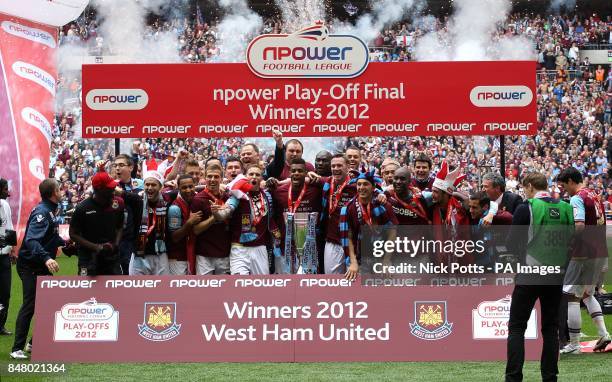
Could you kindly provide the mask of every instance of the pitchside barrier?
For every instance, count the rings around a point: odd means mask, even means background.
[[[368,286],[358,281],[351,283],[338,276],[275,275],[271,276],[227,276],[95,277],[38,277],[35,336],[32,360],[37,361],[92,362],[257,362],[374,361],[505,361],[511,286],[494,285],[474,286]],[[526,333],[526,358],[538,360],[541,347],[538,330],[539,312],[534,309]]]

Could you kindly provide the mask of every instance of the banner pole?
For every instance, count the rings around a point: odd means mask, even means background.
[[[120,153],[120,138],[115,138],[115,156],[118,156]]]
[[[505,136],[501,135],[499,136],[500,142],[500,151],[501,157],[500,170],[500,174],[504,179],[505,181],[506,177],[505,171],[506,169],[505,146]]]

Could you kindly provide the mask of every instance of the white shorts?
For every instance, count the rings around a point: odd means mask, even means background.
[[[603,258],[581,259],[573,259],[569,261],[564,280],[563,292],[567,294],[576,296],[577,298],[581,298],[585,295],[593,295],[598,282],[600,282],[602,273],[606,271],[608,267],[608,257]]]
[[[230,264],[230,270],[232,275],[238,274],[239,275],[268,275],[269,271],[268,254],[265,246],[249,247],[233,244],[232,244],[229,258]]]
[[[159,255],[147,255],[143,257],[136,256],[132,254],[129,267],[129,275],[169,275],[168,265],[168,261],[167,254]]]
[[[169,259],[168,262],[169,275],[187,275],[188,269],[188,262],[186,261],[180,261],[173,259]]]
[[[218,275],[229,274],[230,272],[230,261],[229,257],[223,257],[219,258],[211,257],[200,256],[196,256],[196,261],[197,267],[196,271],[198,275],[209,275],[214,274]]]
[[[324,249],[324,274],[344,274],[346,271],[345,257],[344,250],[342,246],[331,242],[326,242]]]

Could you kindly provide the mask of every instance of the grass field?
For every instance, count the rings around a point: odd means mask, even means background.
[[[202,381],[371,381],[484,381],[488,382],[502,380],[505,364],[501,362],[405,362],[399,363],[231,363],[169,364],[160,363],[138,364],[67,364],[67,374],[56,376],[25,376],[11,377],[0,374],[0,381],[112,381]],[[560,363],[560,381],[612,381],[612,353],[562,356]],[[7,328],[13,332],[16,317],[22,298],[20,280],[14,270],[11,304]],[[13,337],[0,336],[0,364],[5,371],[7,362],[13,362],[8,355],[12,345]],[[525,381],[540,381],[539,362],[527,362],[524,369]],[[59,261],[62,275],[76,275],[76,259],[61,257]],[[596,335],[596,331],[589,316],[583,311],[583,333],[592,336]],[[606,321],[608,329],[612,329],[612,316],[608,315]]]

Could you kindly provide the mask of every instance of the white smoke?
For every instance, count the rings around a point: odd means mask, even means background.
[[[359,37],[367,43],[371,42],[377,37],[384,27],[404,19],[409,14],[419,12],[424,6],[424,0],[384,0],[375,2],[372,7],[372,11],[359,17],[354,25],[338,22],[334,22],[334,30],[339,33],[353,34]]]
[[[573,10],[576,5],[576,0],[551,0],[551,3],[549,8],[550,12],[555,13],[559,13],[559,12],[562,7],[564,8],[568,11]]]
[[[284,33],[291,33],[310,25],[316,21],[325,19],[325,10],[324,3],[319,0],[274,0],[280,10],[283,22]]]
[[[532,43],[527,39],[522,37],[497,35],[498,26],[506,20],[511,9],[511,2],[507,0],[457,0],[453,2],[455,11],[450,19],[446,28],[436,32],[430,32],[418,39],[416,47],[416,58],[420,61],[438,61],[503,60],[530,60],[536,58]]]
[[[220,55],[218,60],[224,62],[244,62],[246,48],[250,39],[260,30],[263,24],[262,18],[248,7],[246,0],[219,0],[219,4],[227,13],[218,26],[220,41],[219,45]]]

